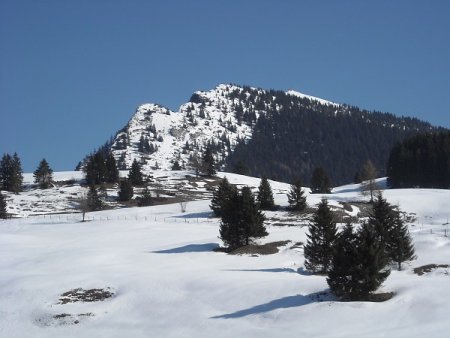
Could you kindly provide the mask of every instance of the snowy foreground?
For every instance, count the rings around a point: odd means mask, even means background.
[[[186,213],[181,213],[178,203],[144,208],[121,209],[92,213],[93,221],[79,223],[79,215],[42,216],[0,221],[0,338],[25,337],[305,337],[450,337],[450,297],[448,293],[450,283],[449,268],[439,268],[418,277],[412,268],[428,264],[450,264],[450,238],[443,235],[450,213],[450,191],[446,190],[388,190],[383,193],[389,202],[399,205],[402,210],[416,214],[418,220],[410,228],[418,257],[401,272],[393,270],[379,292],[395,292],[395,297],[384,303],[338,302],[329,294],[325,277],[308,275],[303,268],[303,251],[294,243],[306,241],[306,226],[268,226],[269,236],[260,242],[287,240],[293,241],[280,248],[280,253],[264,256],[237,256],[211,251],[222,243],[218,238],[219,219],[210,217],[209,200],[189,202]],[[102,301],[65,303],[60,301],[62,293],[79,288],[108,290],[113,296]],[[329,197],[331,203],[361,199],[356,185],[337,188]],[[288,185],[272,182],[277,204],[285,205]],[[260,180],[227,174],[230,182],[257,186]],[[286,217],[285,212],[266,213],[271,220]],[[321,196],[309,195],[308,204],[317,204]]]

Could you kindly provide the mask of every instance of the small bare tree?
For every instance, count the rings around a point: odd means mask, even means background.
[[[82,222],[85,222],[85,215],[89,210],[89,206],[87,193],[86,191],[82,191],[79,199],[78,200],[78,209],[82,214]]]
[[[363,196],[370,196],[370,202],[373,203],[374,195],[381,189],[378,185],[375,180],[376,180],[378,173],[375,167],[369,159],[364,165],[361,171],[361,177],[362,181],[361,186],[361,192]]]

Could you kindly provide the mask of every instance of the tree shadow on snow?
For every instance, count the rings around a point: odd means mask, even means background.
[[[195,213],[184,213],[177,216],[173,216],[173,218],[184,218],[188,219],[199,218],[209,218],[213,216],[213,213],[211,212],[199,212]]]
[[[302,275],[308,276],[312,275],[312,273],[306,270],[302,267],[303,268],[298,268],[297,270],[290,268],[277,268],[257,269],[232,269],[222,270],[225,271],[232,271],[251,272],[256,272],[277,273],[296,273]]]
[[[219,247],[219,244],[215,243],[206,243],[202,244],[191,244],[183,246],[170,249],[156,251],[152,251],[152,253],[172,254],[183,253],[204,252],[209,252]]]
[[[210,318],[215,319],[224,319],[241,318],[246,316],[270,312],[279,309],[284,309],[302,306],[317,302],[331,301],[336,299],[328,292],[319,292],[306,295],[298,295],[285,297],[278,299],[262,304],[258,305],[231,313],[215,316]]]

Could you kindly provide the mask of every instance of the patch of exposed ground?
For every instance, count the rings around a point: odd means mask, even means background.
[[[110,298],[114,295],[110,288],[102,289],[91,289],[85,290],[81,288],[77,288],[79,289],[74,289],[64,293],[60,297],[58,304],[63,304],[79,302],[92,302],[103,301]]]
[[[449,265],[447,264],[430,264],[422,266],[413,269],[414,273],[420,276],[424,275],[425,273],[429,273],[436,269],[441,268],[449,268]]]

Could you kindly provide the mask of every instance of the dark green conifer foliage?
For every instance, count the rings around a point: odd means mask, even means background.
[[[119,172],[117,166],[116,161],[112,153],[110,152],[109,152],[106,158],[105,164],[106,168],[106,176],[105,178],[106,182],[111,183],[117,183],[119,179]]]
[[[4,154],[1,161],[0,166],[0,188],[4,190],[12,192],[16,194],[22,190],[23,173],[20,159],[16,152],[12,157],[8,154]]]
[[[352,300],[366,300],[369,294],[379,288],[384,281],[389,276],[390,272],[388,267],[389,259],[385,254],[383,244],[379,242],[377,231],[368,223],[362,224],[362,226],[358,234],[357,255],[357,262],[352,279],[356,282],[355,287],[350,295]]]
[[[389,254],[390,259],[397,264],[399,272],[402,268],[402,263],[406,261],[415,259],[415,252],[411,237],[408,230],[407,226],[402,220],[399,212],[396,212],[394,219],[394,225],[390,228],[389,237],[389,241],[387,244],[387,250]]]
[[[240,200],[240,204],[242,216],[241,222],[243,223],[243,227],[245,230],[245,244],[248,245],[251,238],[259,238],[267,236],[268,234],[264,225],[264,217],[260,210],[259,210],[254,198],[252,191],[249,187],[243,187],[241,191]]]
[[[297,179],[291,184],[290,191],[288,194],[289,209],[292,211],[301,212],[305,210],[307,206],[306,199],[306,197],[302,188],[302,184],[300,179]]]
[[[128,178],[134,186],[139,186],[143,184],[144,183],[143,176],[142,171],[141,173],[141,168],[137,160],[135,158],[134,160],[131,167],[131,168],[129,172]]]
[[[224,204],[232,197],[236,189],[235,187],[231,185],[226,177],[225,177],[214,191],[213,194],[210,207],[213,211],[216,216],[220,217],[221,215]]]
[[[204,174],[210,177],[216,175],[215,162],[212,152],[211,147],[207,147],[207,148],[203,156],[203,166],[202,170]]]
[[[336,242],[334,255],[333,255],[331,267],[328,273],[327,282],[331,290],[338,298],[347,299],[351,299],[355,291],[358,287],[358,280],[355,280],[356,273],[358,268],[358,259],[357,236],[353,231],[353,227],[351,223],[347,223],[344,229],[338,236]]]
[[[45,158],[40,161],[38,168],[34,171],[33,177],[34,175],[34,182],[38,184],[38,186],[42,189],[46,189],[50,187],[53,179],[53,171],[50,167],[48,163],[45,159]]]
[[[4,195],[0,192],[0,219],[6,219],[8,215],[7,214],[7,205],[6,200]]]
[[[271,187],[268,181],[267,177],[264,176],[261,180],[260,183],[258,190],[257,199],[260,209],[265,210],[273,210],[275,205],[274,206],[274,201],[272,192]]]
[[[147,188],[149,187],[145,187],[142,192],[141,196],[137,199],[138,201],[138,206],[144,207],[145,206],[149,206],[153,205],[153,198],[152,198],[150,190]]]
[[[313,172],[311,179],[311,189],[312,193],[319,193],[326,194],[331,192],[331,184],[328,176],[325,171],[322,167],[317,167]]]
[[[267,234],[264,224],[264,217],[260,211],[259,211],[250,188],[244,187],[240,194],[237,189],[234,189],[231,197],[224,203],[222,211],[220,230],[220,237],[228,249],[232,250],[245,245],[248,245],[252,238],[258,238],[266,236]]]
[[[89,188],[87,195],[87,206],[89,211],[95,211],[102,210],[104,206],[102,201],[99,196],[98,192],[94,185],[90,185]]]
[[[102,151],[97,151],[97,152],[89,156],[85,165],[84,170],[86,177],[86,183],[89,185],[97,185],[106,182],[107,171],[105,162],[105,158]]]
[[[369,217],[368,223],[372,226],[377,236],[377,240],[380,242],[387,254],[387,245],[390,240],[390,234],[395,222],[395,216],[396,212],[394,211],[392,206],[385,200],[380,192],[373,204],[372,214]]]
[[[174,162],[171,168],[173,170],[180,170],[182,169],[178,161],[177,160],[175,161]]]
[[[306,269],[319,274],[327,273],[331,266],[331,262],[335,249],[334,247],[337,236],[337,231],[336,224],[334,221],[333,213],[329,207],[326,199],[322,199],[314,216],[308,227],[307,242],[304,248],[305,264]]]
[[[120,189],[118,193],[119,200],[124,202],[127,201],[131,200],[134,194],[133,186],[131,180],[129,179],[125,179],[120,182]]]

